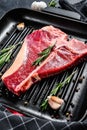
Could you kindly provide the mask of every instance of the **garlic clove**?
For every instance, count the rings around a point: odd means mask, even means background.
[[[25,28],[25,24],[23,22],[18,24],[17,23],[17,28],[20,32],[21,31]]]
[[[34,1],[31,5],[31,9],[38,11],[39,11],[47,7],[47,4],[43,1],[39,1],[41,2]]]
[[[48,100],[48,103],[52,109],[57,110],[59,108],[60,108],[61,105],[51,100]]]
[[[55,110],[59,109],[63,103],[64,102],[63,99],[58,98],[60,97],[52,96],[48,96],[48,103],[51,108]]]
[[[63,99],[60,98],[55,96],[51,96],[51,100],[52,100],[57,103],[60,104],[62,104],[64,102]]]

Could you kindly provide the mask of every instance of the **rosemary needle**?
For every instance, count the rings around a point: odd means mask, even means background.
[[[41,65],[39,64],[46,59],[48,57],[52,50],[55,45],[55,42],[54,44],[50,46],[45,49],[40,53],[38,55],[40,56],[31,64],[35,66]]]
[[[5,63],[10,61],[10,58],[14,49],[19,45],[20,45],[24,42],[19,42],[18,44],[12,45],[8,47],[1,50],[0,51],[0,66],[1,66]]]
[[[51,0],[49,3],[49,7],[55,7],[57,5],[57,1],[55,0]]]
[[[70,75],[62,82],[58,83],[56,86],[51,92],[49,96],[53,96],[54,94],[54,97],[57,93],[59,89],[60,90],[64,85],[69,84],[70,81],[72,77],[75,73],[77,71],[74,72]],[[41,107],[42,111],[46,110],[48,105],[48,98],[46,98],[41,105]]]

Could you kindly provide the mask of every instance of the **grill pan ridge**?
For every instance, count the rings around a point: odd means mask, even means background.
[[[86,93],[87,95],[87,85],[86,87],[87,81],[86,71],[87,69],[87,63],[85,62],[79,64],[79,65],[65,71],[60,74],[53,76],[49,78],[43,79],[39,82],[31,86],[31,88],[26,92],[20,96],[18,97],[7,90],[7,89],[3,84],[1,80],[0,81],[0,102],[6,106],[18,111],[28,116],[33,115],[31,116],[36,116],[38,117],[56,121],[71,121],[80,120],[83,116],[85,112],[87,107],[86,102],[87,98]],[[0,21],[0,49],[6,48],[10,45],[15,44],[21,41],[23,41],[26,35],[31,33],[32,31],[40,28],[47,25],[52,25],[56,27],[58,27],[68,34],[69,38],[75,37],[76,38],[85,42],[87,42],[86,36],[87,38],[87,24],[82,22],[66,18],[41,12],[34,11],[29,9],[16,9],[7,13]],[[60,109],[56,111],[51,110],[48,106],[47,111],[43,112],[41,111],[40,107],[43,100],[47,98],[51,91],[55,86],[55,84],[60,82],[64,80],[68,75],[75,71],[76,69],[77,71],[75,74],[72,78],[69,84],[63,87],[56,95],[64,99],[64,103]],[[0,72],[3,74],[9,67],[13,62],[17,54],[20,49],[20,47],[19,47],[14,50],[14,51],[11,58],[11,62],[7,63],[6,63],[0,68]],[[25,22],[25,29],[22,31],[18,31],[16,25],[21,22]],[[80,77],[84,77],[81,83],[80,81]]]

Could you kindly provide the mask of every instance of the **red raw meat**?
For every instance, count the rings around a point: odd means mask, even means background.
[[[51,44],[52,44],[57,40],[60,38],[63,39],[67,39],[68,37],[68,35],[63,32],[62,31],[51,26],[47,26],[47,27],[43,27],[42,29],[34,31],[32,34],[26,36],[23,44],[21,49],[18,54],[12,66],[6,71],[2,77],[2,79],[4,83],[10,91],[11,91],[17,95],[18,95],[22,92],[26,91],[33,83],[39,80],[41,80],[37,73],[36,72],[36,71],[39,67],[32,66],[32,64],[38,57],[38,53],[39,53],[46,48]],[[47,28],[47,30],[45,29]]]
[[[12,91],[14,94],[19,95],[23,92],[24,92],[28,89],[29,89],[32,84],[42,79],[43,78],[50,76],[65,70],[76,63],[82,58],[86,56],[87,56],[87,45],[82,42],[75,39],[73,39],[69,41],[67,41],[68,37],[68,35],[57,28],[55,28],[52,26],[46,26],[39,30],[34,31],[32,34],[27,35],[25,39],[21,49],[18,54],[12,66],[6,71],[2,77],[2,79],[4,83],[10,91]],[[32,63],[38,58],[38,53],[39,53],[50,45],[56,42],[56,44],[54,48],[48,57],[38,66],[37,67],[33,66],[32,67]]]
[[[61,44],[63,45],[57,48],[57,49],[55,48],[54,50],[47,59],[47,60],[43,62],[43,66],[40,67],[37,72],[39,77],[42,78],[44,78],[55,74],[65,70],[72,66],[76,65],[76,64],[83,59],[87,58],[87,45],[82,42],[83,41],[79,41],[76,39],[71,39],[70,41],[60,41],[58,42],[63,42],[63,43],[65,42],[65,44]]]

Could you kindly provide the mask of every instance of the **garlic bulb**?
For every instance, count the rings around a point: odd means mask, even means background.
[[[34,1],[31,5],[31,9],[40,11],[41,10],[47,7],[47,4],[43,1],[39,1],[41,2]]]
[[[55,110],[58,110],[56,109],[60,108],[64,101],[62,101],[64,100],[60,98],[55,96],[48,96],[48,103],[51,108]]]

